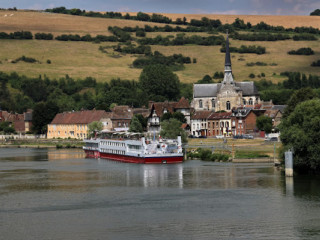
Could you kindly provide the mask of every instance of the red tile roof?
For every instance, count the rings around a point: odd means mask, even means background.
[[[189,101],[183,97],[182,97],[176,105],[175,108],[178,109],[183,109],[188,108],[186,109],[190,108]]]
[[[94,121],[98,121],[105,117],[107,117],[108,114],[103,110],[83,110],[85,111],[71,112],[65,112],[57,114],[51,123],[52,124],[88,124]]]
[[[212,113],[212,111],[204,110],[202,111],[196,111],[192,117],[190,118],[193,119],[207,119]]]
[[[216,113],[212,113],[208,118],[210,120],[228,119],[230,119],[232,114],[232,112],[214,112]]]

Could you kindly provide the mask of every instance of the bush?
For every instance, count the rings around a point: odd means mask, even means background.
[[[320,59],[316,61],[311,64],[312,67],[320,67]]]
[[[295,41],[317,41],[317,37],[314,36],[314,35],[306,33],[303,34],[295,35],[293,37],[294,42]]]
[[[145,31],[141,29],[140,28],[137,32],[136,30],[136,37],[145,37],[146,35]]]
[[[248,46],[243,45],[239,48],[235,47],[231,47],[229,48],[230,52],[247,53],[255,53],[259,55],[261,54],[265,54],[266,52],[266,48],[261,46],[250,45]],[[226,52],[225,46],[224,46],[219,50],[222,52]]]
[[[314,53],[314,51],[310,48],[300,48],[297,50],[292,50],[288,52],[288,54],[293,55],[313,55]]]
[[[250,78],[255,78],[255,74],[252,73],[250,74],[249,75]]]
[[[47,64],[51,64],[51,60],[49,58],[47,61]]]
[[[187,153],[187,157],[193,159],[200,159],[204,161],[228,161],[230,156],[226,154],[214,153],[212,153],[212,151],[208,149],[206,149],[198,148],[196,152],[189,152]]]
[[[21,61],[29,63],[34,63],[39,62],[39,61],[31,57],[22,56],[22,57],[16,59],[11,62],[14,63],[19,63],[17,62]]]
[[[50,33],[46,34],[48,33],[36,33],[35,35],[35,39],[40,40],[53,40],[53,35]]]

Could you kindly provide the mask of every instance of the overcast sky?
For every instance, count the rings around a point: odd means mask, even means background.
[[[64,6],[67,8],[77,8],[95,11],[111,11],[132,12],[136,12],[140,11],[145,12],[170,13],[177,13],[196,14],[200,13],[215,14],[241,14],[264,15],[308,15],[316,9],[320,8],[320,0],[0,0],[0,8],[5,8],[16,7],[19,9],[34,9],[38,10],[55,7]]]

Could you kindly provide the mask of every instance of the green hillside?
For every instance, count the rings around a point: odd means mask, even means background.
[[[50,78],[59,78],[68,75],[76,79],[90,76],[96,78],[100,82],[109,81],[114,78],[129,79],[137,80],[142,69],[132,68],[132,62],[139,56],[135,54],[122,54],[115,51],[112,47],[117,45],[117,42],[102,42],[98,43],[86,42],[59,41],[55,40],[48,41],[44,40],[14,40],[0,39],[2,49],[0,59],[0,71],[9,73],[13,71],[32,77],[44,75]],[[237,81],[250,79],[248,75],[252,73],[257,76],[264,72],[267,79],[276,82],[283,80],[278,74],[285,71],[297,71],[307,74],[319,74],[319,67],[310,67],[311,63],[320,59],[320,44],[319,35],[317,41],[302,41],[284,40],[271,42],[265,41],[243,41],[230,39],[231,47],[239,47],[243,45],[254,45],[266,47],[266,54],[259,55],[255,54],[248,54],[232,53],[233,72]],[[0,32],[30,31],[34,34],[39,32],[52,33],[54,37],[64,34],[78,34],[82,36],[89,33],[93,36],[99,34],[111,36],[113,34],[108,31],[108,26],[131,27],[148,25],[153,26],[165,26],[163,24],[130,20],[94,18],[37,12],[28,12],[18,11],[10,18],[1,18]],[[157,51],[167,56],[174,54],[180,54],[195,59],[197,63],[185,64],[184,69],[176,72],[182,82],[190,83],[198,81],[205,75],[212,75],[217,71],[223,71],[224,63],[224,54],[220,52],[221,46],[202,46],[189,44],[181,46],[169,46],[151,45],[152,52]],[[286,52],[304,47],[310,47],[316,54],[308,56],[300,55],[288,55]],[[173,37],[182,33],[170,32],[153,32],[146,34],[146,37],[167,36],[171,35]],[[13,64],[12,61],[23,56],[30,57],[39,61],[35,63],[29,63],[21,61]],[[194,35],[209,36],[213,34],[189,32],[184,35],[189,36]],[[263,62],[268,66],[246,66],[253,62]],[[106,47],[104,52],[99,50],[99,46]],[[135,33],[131,33],[132,38],[136,38]],[[8,12],[1,11],[0,14],[8,14]],[[214,33],[215,36],[222,33]],[[51,61],[49,65],[46,60]]]

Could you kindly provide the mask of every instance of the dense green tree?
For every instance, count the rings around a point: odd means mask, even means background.
[[[138,119],[141,124],[143,129],[145,130],[147,127],[148,117],[143,117],[143,115],[141,114],[136,114],[135,117],[138,118]]]
[[[256,120],[256,125],[259,130],[264,131],[267,133],[270,133],[272,130],[272,118],[269,117],[264,115],[259,116]]]
[[[319,136],[320,130],[320,99],[312,99],[299,103],[293,111],[284,119],[280,125],[281,136],[281,140],[283,144],[285,149],[293,149],[294,155],[294,169],[299,172],[307,172],[312,171],[318,174],[320,173],[320,140]]]
[[[312,99],[318,97],[316,93],[310,88],[303,88],[293,93],[287,104],[287,106],[283,115],[284,118],[289,116],[294,110],[298,104],[304,101]]]
[[[186,119],[184,114],[180,112],[174,112],[172,115],[172,117],[178,120],[182,123],[186,123]]]
[[[46,103],[42,102],[37,103],[34,108],[33,111],[32,129],[34,133],[39,134],[46,134],[47,130],[47,125],[52,121],[55,116],[59,111],[59,109],[55,102],[50,102],[50,101]]]
[[[4,121],[6,122],[0,122],[0,132],[2,132],[6,134],[16,133],[15,132],[15,131],[14,127],[13,127],[11,122],[10,122]]]
[[[171,112],[167,112],[163,114],[160,119],[161,122],[164,121],[168,120],[172,118],[172,116]]]
[[[202,79],[197,82],[199,84],[203,84],[214,83],[213,79],[208,75],[205,75]]]
[[[144,68],[140,76],[139,80],[141,89],[147,92],[150,97],[151,98],[155,96],[161,96],[169,100],[175,100],[179,99],[180,95],[179,85],[180,83],[177,75],[172,72],[169,68],[163,65],[158,64],[156,65],[151,65]]]
[[[143,128],[141,123],[139,119],[136,115],[134,115],[131,120],[129,130],[129,132],[143,132]]]
[[[182,138],[182,142],[187,142],[187,135],[185,131],[181,128],[182,123],[178,120],[174,118],[171,118],[171,119],[161,122],[161,128],[160,135],[164,138],[174,139],[178,137],[176,136],[181,136]]]
[[[318,9],[314,10],[314,11],[310,13],[310,16],[320,16],[320,9]]]
[[[100,132],[103,128],[103,126],[102,122],[98,121],[94,121],[89,124],[88,125],[88,137],[94,137],[96,134],[96,132]]]

